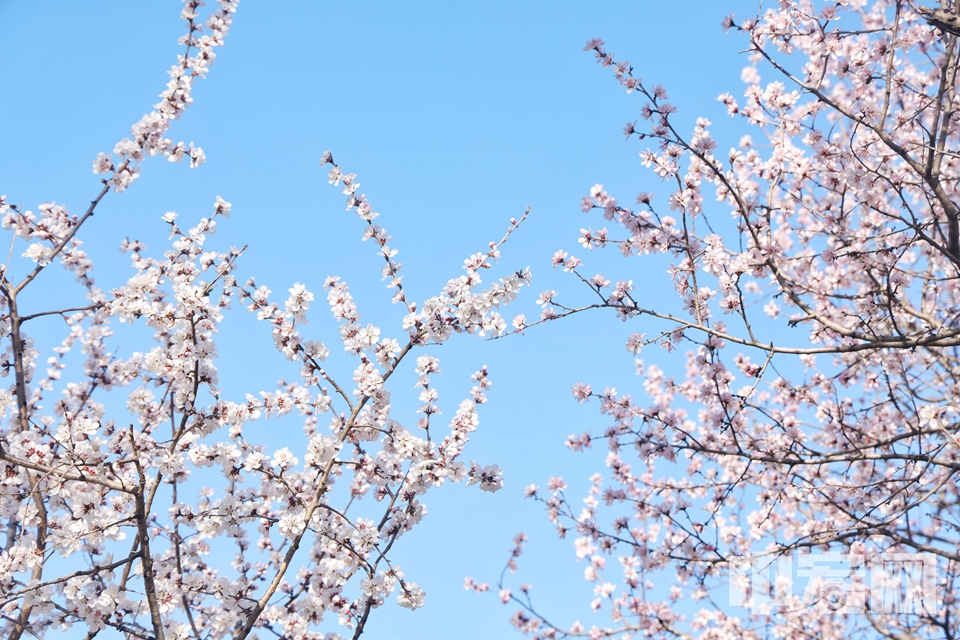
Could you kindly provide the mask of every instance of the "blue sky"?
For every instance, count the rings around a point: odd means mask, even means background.
[[[392,3],[254,2],[242,1],[231,32],[208,78],[197,85],[194,104],[170,136],[204,147],[208,163],[196,171],[155,158],[144,163],[142,176],[128,192],[107,197],[82,235],[102,288],[117,286],[130,274],[128,259],[116,249],[124,237],[137,237],[158,253],[167,246],[163,213],[176,210],[184,222],[209,215],[216,195],[233,203],[233,213],[212,241],[217,248],[247,244],[239,272],[280,293],[299,281],[316,293],[311,327],[334,349],[336,342],[320,288],[326,275],[341,275],[351,286],[365,320],[400,338],[399,310],[390,306],[373,245],[360,243],[361,222],[343,210],[343,198],[316,163],[327,148],[346,171],[354,171],[400,254],[409,295],[419,300],[436,294],[448,279],[459,275],[463,259],[496,240],[529,204],[533,215],[504,248],[498,276],[529,265],[535,283],[509,313],[537,314],[536,293],[555,288],[570,300],[587,299],[572,278],[550,270],[550,255],[562,247],[614,278],[634,278],[647,298],[673,305],[673,293],[660,262],[588,254],[575,243],[581,226],[603,226],[600,217],[581,213],[579,201],[597,181],[628,203],[639,191],[667,192],[637,158],[642,143],[623,141],[622,126],[637,118],[643,99],[626,95],[582,47],[590,37],[603,37],[619,58],[628,58],[643,79],[666,87],[688,130],[700,114],[714,121],[721,149],[735,144],[739,136],[714,98],[725,90],[740,95],[743,38],[720,28],[721,18],[732,11],[745,18],[756,3],[699,1],[656,2]],[[369,638],[510,638],[509,608],[461,589],[464,577],[495,581],[515,535],[521,529],[531,537],[518,580],[533,583],[536,602],[563,622],[590,621],[589,594],[570,541],[558,541],[540,508],[523,498],[523,487],[562,474],[580,494],[606,453],[572,454],[562,446],[566,435],[605,424],[594,405],[576,405],[568,390],[577,381],[642,390],[623,342],[631,331],[648,331],[649,325],[624,325],[608,314],[592,314],[528,331],[526,336],[487,342],[465,335],[432,352],[441,359],[440,402],[447,420],[470,388],[469,374],[486,363],[495,382],[467,457],[504,467],[506,488],[494,495],[450,485],[427,497],[428,519],[398,545],[398,562],[428,593],[427,607],[412,613],[390,605],[370,618]],[[98,2],[0,2],[5,38],[0,70],[5,96],[0,102],[0,191],[29,210],[53,199],[80,214],[100,184],[89,168],[96,154],[110,149],[154,103],[180,50],[179,1]],[[238,312],[227,319],[221,340],[220,383],[229,395],[273,389],[277,379],[297,374],[273,348],[268,329]],[[400,420],[412,424],[417,395],[411,387],[393,389]],[[37,307],[63,297],[62,281],[50,276]],[[682,372],[681,355],[665,366]],[[647,361],[670,362],[653,353]],[[291,442],[300,428],[289,426]]]

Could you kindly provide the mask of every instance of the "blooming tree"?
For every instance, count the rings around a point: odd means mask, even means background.
[[[36,214],[1,198],[0,217],[26,267],[9,261],[0,272],[4,358],[2,373],[14,382],[1,391],[0,500],[5,540],[0,556],[0,625],[6,638],[39,637],[72,628],[77,637],[174,638],[339,638],[338,627],[359,638],[371,612],[394,593],[399,606],[415,609],[424,604],[424,591],[390,560],[392,546],[424,517],[423,494],[449,481],[478,485],[485,492],[501,487],[501,469],[461,459],[490,383],[485,367],[473,375],[474,387],[446,425],[437,425],[439,360],[422,349],[457,334],[500,335],[508,326],[498,312],[530,278],[527,271],[514,272],[483,289],[480,274],[498,258],[501,246],[521,221],[513,220],[504,238],[464,261],[464,274],[450,280],[441,293],[418,304],[407,298],[394,248],[354,174],[343,171],[327,151],[320,160],[383,260],[382,275],[405,316],[395,339],[362,319],[345,281],[332,276],[323,284],[344,352],[354,365],[344,373],[324,366],[329,346],[308,331],[308,313],[316,296],[302,284],[294,283],[284,301],[264,285],[238,277],[244,249],[213,249],[209,239],[231,212],[231,203],[217,196],[212,214],[182,228],[173,212],[162,217],[170,229],[171,248],[152,258],[141,241],[124,241],[134,273],[123,285],[104,292],[94,282],[91,259],[83,249],[79,234],[105,196],[131,187],[149,155],[202,165],[203,150],[168,139],[169,129],[191,103],[193,84],[207,73],[231,26],[237,0],[220,0],[204,20],[200,0],[184,0],[185,48],[155,109],[132,126],[132,134],[93,162],[103,186],[82,216],[71,215],[63,204],[43,203]],[[262,321],[297,379],[241,398],[229,398],[219,389],[216,340],[219,326],[238,304]],[[86,306],[71,308],[24,309],[25,296],[56,264],[71,272],[86,294]],[[390,378],[409,359],[418,377],[419,416],[405,426],[391,412]],[[297,448],[258,443],[248,425],[288,414],[299,415],[304,435]],[[141,324],[156,341],[139,352],[111,345],[117,323]],[[62,317],[65,334],[60,344],[44,345],[28,336],[30,323],[45,315]]]
[[[519,328],[593,309],[611,309],[625,321],[648,323],[625,343],[635,357],[648,345],[687,354],[676,372],[636,359],[641,388],[632,393],[578,383],[572,389],[578,402],[598,402],[604,425],[568,439],[571,450],[606,449],[605,465],[580,506],[560,477],[527,493],[543,504],[561,536],[571,535],[595,595],[590,607],[607,619],[593,624],[557,620],[535,607],[530,586],[499,583],[501,600],[519,605],[512,623],[531,638],[675,637],[724,638],[958,637],[957,573],[960,568],[960,441],[960,326],[960,162],[957,77],[960,3],[923,7],[905,0],[802,0],[763,3],[755,19],[723,21],[750,43],[742,99],[728,93],[718,98],[746,134],[730,149],[722,151],[703,117],[688,135],[663,87],[645,83],[598,38],[586,46],[627,92],[640,98],[640,119],[625,125],[625,135],[642,143],[641,161],[661,179],[667,194],[643,193],[629,206],[596,184],[582,204],[611,227],[581,229],[580,242],[586,250],[614,248],[627,257],[662,254],[680,304],[652,299],[638,280],[590,274],[586,261],[559,251],[553,262],[578,277],[593,298],[579,305],[546,291],[540,321],[517,320]],[[866,581],[863,570],[891,558],[932,557],[932,583],[901,572],[877,571]],[[820,557],[844,558],[846,569],[836,573],[771,573],[779,566],[810,567]],[[520,534],[508,567],[515,570],[526,537]],[[468,580],[467,588],[490,588]]]

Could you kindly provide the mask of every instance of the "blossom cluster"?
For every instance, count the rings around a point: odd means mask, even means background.
[[[725,92],[718,100],[744,133],[736,145],[722,153],[706,118],[695,119],[691,136],[683,134],[665,88],[645,83],[598,38],[585,46],[642,105],[623,133],[647,145],[638,155],[668,192],[661,200],[644,191],[628,206],[596,184],[583,199],[582,208],[618,230],[582,228],[578,242],[587,250],[616,247],[625,258],[659,254],[671,260],[666,275],[678,299],[672,309],[634,279],[587,275],[585,261],[559,250],[552,263],[576,276],[591,291],[592,304],[564,304],[555,290],[540,294],[541,319],[524,327],[601,307],[627,320],[656,319],[661,330],[631,333],[625,347],[635,359],[639,383],[601,390],[581,381],[571,389],[577,402],[597,402],[604,426],[567,438],[571,450],[606,449],[582,505],[568,495],[562,478],[552,479],[546,491],[531,485],[526,494],[543,505],[561,537],[570,535],[594,595],[588,608],[607,618],[592,625],[561,623],[535,609],[528,585],[513,591],[500,579],[501,599],[518,606],[512,624],[532,638],[953,637],[957,632],[957,463],[958,387],[960,224],[960,136],[955,115],[956,49],[949,27],[902,2],[766,2],[752,20],[723,22],[749,39],[742,99]],[[839,553],[870,562],[891,553],[930,553],[940,563],[936,593],[923,593],[923,607],[847,611],[785,576],[768,593],[750,592],[750,577],[736,574],[736,565],[766,566],[810,554]],[[684,359],[638,358],[649,345],[686,350]],[[745,609],[727,603],[724,593],[737,587],[745,592]],[[518,544],[507,566],[516,569]],[[851,571],[836,579],[857,582]]]
[[[187,25],[187,32],[178,43],[186,46],[186,51],[169,71],[170,79],[153,111],[145,115],[131,127],[131,137],[124,138],[115,145],[112,155],[101,152],[94,161],[93,168],[95,174],[110,174],[103,182],[117,192],[127,189],[139,175],[140,165],[146,156],[162,155],[172,162],[179,162],[188,157],[192,169],[206,162],[203,150],[192,143],[174,142],[166,136],[171,124],[180,118],[193,100],[192,91],[195,80],[206,76],[216,57],[215,48],[223,45],[230,28],[239,0],[217,0],[218,9],[209,16],[205,24],[200,19],[199,9],[204,5],[203,0],[185,0],[181,15]],[[209,32],[204,34],[204,25]]]
[[[203,162],[200,148],[170,141],[168,131],[190,103],[194,80],[204,77],[229,29],[237,2],[222,0],[203,22],[199,0],[184,0],[185,49],[155,110],[133,125],[132,134],[94,162],[94,172],[108,176],[84,216],[71,216],[64,205],[44,203],[35,215],[0,198],[0,223],[22,250],[27,275],[20,280],[0,271],[0,319],[5,357],[1,374],[13,380],[0,394],[1,509],[5,515],[5,546],[0,552],[0,627],[6,638],[43,637],[72,629],[92,638],[101,632],[141,638],[245,638],[266,633],[280,637],[333,640],[344,627],[359,638],[371,612],[392,597],[402,608],[417,609],[425,604],[425,593],[392,559],[391,548],[426,517],[425,494],[447,482],[464,482],[490,493],[503,487],[501,468],[465,459],[464,453],[492,383],[484,366],[472,376],[473,386],[444,427],[437,424],[439,359],[424,351],[460,332],[499,336],[507,327],[499,312],[529,280],[529,271],[516,272],[481,290],[480,270],[491,268],[518,222],[513,220],[505,237],[465,261],[466,272],[419,306],[405,297],[396,254],[353,174],[343,174],[335,164],[329,179],[340,186],[385,260],[383,275],[408,313],[391,338],[383,327],[364,321],[346,282],[332,275],[322,285],[339,331],[326,340],[310,332],[317,292],[297,281],[277,300],[269,287],[239,276],[244,248],[214,248],[217,229],[233,212],[231,203],[217,196],[210,214],[185,225],[174,211],[161,216],[170,233],[168,249],[157,255],[138,240],[125,240],[120,249],[129,256],[132,274],[120,285],[102,291],[92,279],[92,264],[77,235],[109,190],[122,191],[133,183],[147,155]],[[235,397],[221,390],[220,329],[238,307],[257,317],[291,375],[273,387]],[[45,269],[56,263],[74,274],[87,299],[84,306],[27,313],[17,304]],[[405,360],[415,360],[421,406],[408,427],[391,405],[392,377]],[[58,345],[36,344],[23,327],[46,315],[62,318],[65,336]],[[255,422],[300,420],[303,437],[265,437]],[[131,352],[113,338],[134,324],[152,333],[152,344]],[[330,358],[330,348],[339,340],[343,358]]]

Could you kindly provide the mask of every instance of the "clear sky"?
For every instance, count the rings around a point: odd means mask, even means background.
[[[233,203],[233,214],[218,230],[213,246],[248,245],[239,270],[279,293],[299,281],[317,294],[311,326],[333,351],[338,341],[320,289],[326,275],[341,275],[351,286],[365,320],[400,338],[399,310],[390,306],[373,245],[360,243],[362,223],[343,209],[343,197],[317,166],[319,155],[328,148],[346,171],[355,172],[403,261],[407,291],[415,300],[431,296],[460,271],[462,260],[502,236],[512,218],[531,205],[533,215],[505,247],[497,277],[529,265],[535,282],[509,313],[538,314],[537,292],[554,288],[573,302],[587,297],[572,278],[550,270],[550,256],[558,248],[573,252],[613,278],[633,278],[645,298],[675,304],[662,262],[589,254],[576,245],[579,228],[604,226],[599,216],[581,213],[579,201],[597,181],[628,203],[639,191],[667,192],[637,158],[642,143],[623,141],[622,126],[638,118],[643,99],[626,95],[582,47],[590,37],[603,37],[617,57],[629,59],[643,80],[664,85],[688,129],[700,114],[716,122],[720,147],[733,146],[739,137],[715,97],[726,90],[740,96],[744,38],[719,27],[724,14],[746,17],[757,3],[726,1],[350,3],[244,0],[208,78],[197,85],[194,103],[170,137],[203,146],[208,163],[196,171],[155,158],[144,163],[142,176],[128,192],[108,196],[82,234],[102,288],[117,286],[130,274],[128,258],[116,250],[124,237],[137,237],[158,253],[167,247],[163,213],[176,210],[184,222],[209,215],[216,195]],[[367,637],[475,640],[511,636],[508,606],[462,590],[464,576],[494,582],[518,530],[531,536],[519,581],[533,583],[536,602],[565,624],[577,617],[590,624],[589,593],[569,540],[559,542],[540,508],[523,499],[523,487],[562,474],[581,495],[593,470],[601,470],[605,451],[572,454],[562,446],[566,435],[605,424],[595,405],[577,405],[568,390],[578,380],[643,393],[624,343],[629,332],[649,330],[599,313],[527,331],[527,336],[488,342],[464,335],[431,352],[441,359],[440,402],[447,421],[470,388],[469,375],[486,363],[495,382],[467,457],[505,469],[505,488],[495,495],[449,485],[427,496],[428,518],[398,544],[397,560],[428,593],[427,607],[412,613],[390,604],[372,616]],[[0,2],[4,38],[0,64],[0,193],[30,209],[53,199],[80,214],[100,186],[90,167],[97,153],[109,150],[156,100],[181,49],[180,1],[71,1]],[[227,395],[274,389],[277,379],[297,373],[273,348],[269,329],[238,312],[223,324],[220,383]],[[393,387],[397,418],[412,425],[417,393],[410,387]],[[295,443],[300,428],[260,422],[250,426]],[[61,301],[61,282],[51,277],[36,307]]]

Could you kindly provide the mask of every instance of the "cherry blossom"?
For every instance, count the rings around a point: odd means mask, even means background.
[[[804,2],[764,2],[754,19],[725,18],[721,27],[738,31],[749,53],[742,92],[723,92],[718,101],[739,132],[727,151],[707,118],[681,121],[663,86],[647,84],[595,37],[585,47],[640,104],[624,131],[662,188],[656,197],[643,191],[632,208],[598,184],[590,188],[580,207],[606,229],[581,228],[578,240],[585,250],[614,247],[627,258],[660,253],[672,262],[665,275],[677,294],[676,304],[653,298],[630,268],[614,277],[589,276],[588,261],[558,250],[552,262],[580,280],[589,300],[575,303],[552,291],[540,295],[541,320],[522,323],[527,332],[540,323],[602,308],[643,327],[625,339],[633,358],[652,345],[673,353],[671,369],[636,359],[637,381],[600,391],[585,381],[573,385],[574,399],[599,405],[598,427],[566,440],[573,451],[603,450],[582,504],[561,478],[550,478],[545,493],[533,485],[526,494],[543,505],[559,536],[570,538],[594,596],[583,607],[592,622],[542,616],[528,590],[512,587],[504,573],[495,587],[517,609],[510,622],[531,638],[956,637],[957,564],[957,479],[957,270],[960,265],[960,211],[956,78],[958,48],[956,2],[933,8],[895,1]],[[785,560],[796,564],[827,552],[858,559],[840,579],[853,585],[855,567],[903,554],[935,559],[937,587],[923,593],[923,605],[906,613],[869,605],[882,583],[861,583],[868,604],[847,612],[781,574],[765,593],[752,576]],[[518,543],[506,568],[517,570]],[[737,604],[728,595],[738,588],[744,599]]]
[[[411,611],[425,605],[426,592],[393,561],[392,547],[428,515],[426,493],[448,482],[465,482],[489,493],[503,487],[502,469],[463,458],[491,384],[486,366],[472,375],[473,388],[440,425],[441,401],[434,383],[441,363],[431,350],[457,332],[497,337],[509,328],[500,312],[531,279],[527,269],[482,282],[481,271],[494,268],[502,246],[526,216],[512,220],[504,236],[477,251],[438,294],[419,303],[408,300],[391,240],[354,174],[344,173],[326,151],[320,161],[362,222],[361,241],[374,240],[394,302],[405,305],[404,317],[394,328],[365,320],[344,279],[330,275],[321,287],[339,330],[321,337],[309,322],[318,294],[303,283],[262,283],[242,274],[244,249],[217,246],[217,230],[232,213],[232,203],[218,195],[206,215],[157,212],[151,223],[169,227],[169,247],[151,253],[142,241],[128,238],[121,245],[131,269],[124,283],[106,290],[97,287],[79,232],[105,196],[131,187],[153,155],[201,166],[206,156],[194,143],[172,142],[169,130],[191,104],[194,81],[205,77],[230,28],[237,2],[221,0],[203,18],[200,0],[185,0],[182,15],[188,30],[179,42],[185,48],[159,101],[108,154],[99,153],[92,166],[103,187],[82,216],[71,216],[66,206],[49,201],[28,212],[0,197],[0,220],[27,275],[16,281],[6,269],[0,275],[5,365],[0,371],[13,382],[0,392],[2,489],[5,545],[0,554],[0,625],[6,638],[45,637],[70,628],[90,639],[100,633],[131,638],[320,638],[361,637],[371,612],[390,600]],[[244,310],[262,323],[263,331],[249,338],[272,343],[291,373],[273,387],[231,397],[221,390],[219,327]],[[69,270],[86,297],[86,305],[25,314],[18,305],[24,290],[54,264]],[[393,375],[407,360],[416,371],[421,408],[411,417],[392,409]],[[59,343],[38,345],[26,332],[34,318],[55,315],[63,319],[64,337]],[[138,350],[124,351],[112,341],[118,324],[134,324],[151,331],[153,340]],[[293,444],[263,437],[254,422],[287,424],[299,420],[303,435]],[[349,366],[327,364],[338,339]]]

